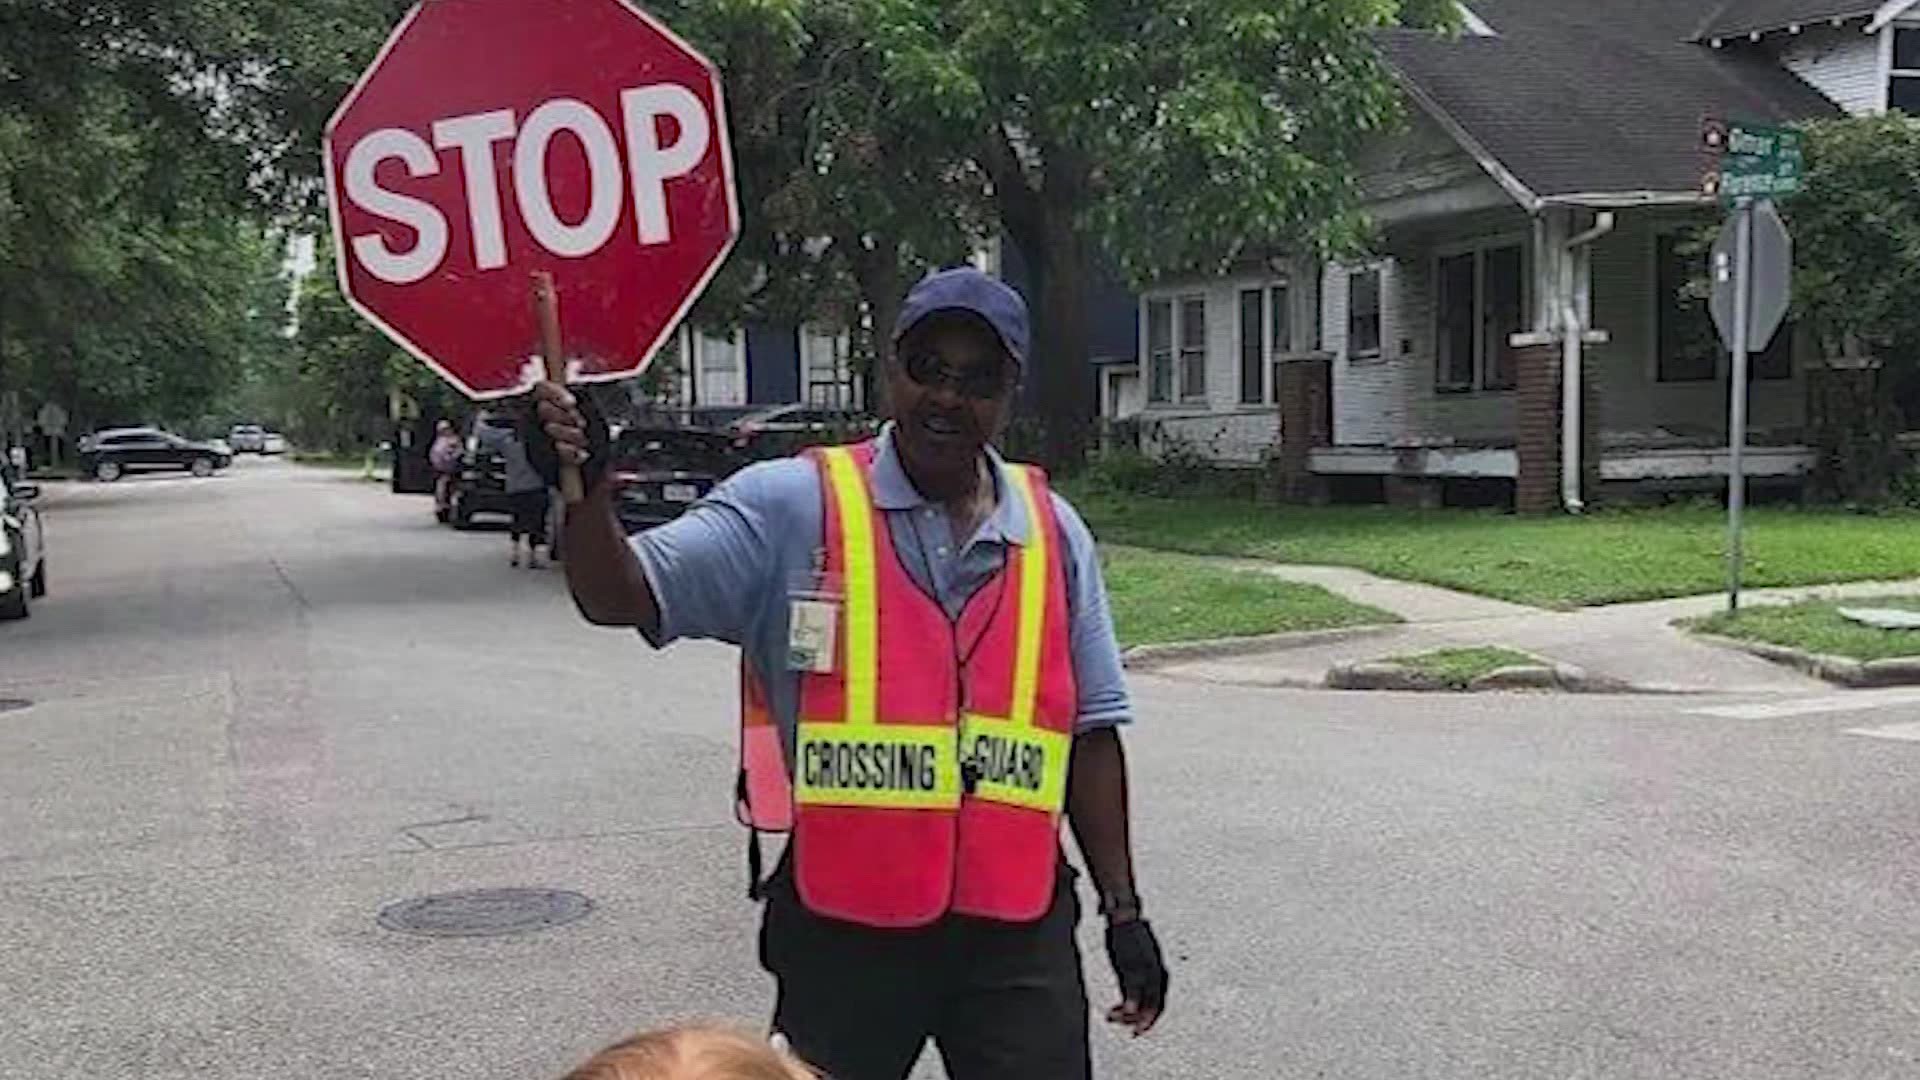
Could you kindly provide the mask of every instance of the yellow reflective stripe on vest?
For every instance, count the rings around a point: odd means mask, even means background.
[[[862,470],[845,447],[836,447],[823,451],[833,487],[842,543],[844,661],[846,724],[869,727],[877,723],[878,643],[878,609],[876,556],[872,511]]]
[[[960,783],[956,741],[951,727],[893,724],[800,723],[796,747],[796,799],[803,804],[921,809],[953,809],[959,802]]]
[[[877,708],[878,670],[878,576],[874,514],[862,468],[846,447],[823,450],[841,538],[843,669],[845,712],[840,721],[800,722],[796,738],[795,801],[810,805],[951,809],[959,803],[960,791],[957,739],[949,727],[880,723]]]
[[[1071,742],[1069,734],[1010,720],[970,715],[963,719],[962,754],[973,766],[978,779],[972,797],[1048,812],[1058,812],[1064,803]]]
[[[1041,647],[1047,604],[1048,564],[1048,539],[1028,470],[1020,465],[1004,469],[1022,501],[1027,517],[1027,542],[1020,549],[1021,583],[1019,599],[1016,652],[1010,719],[1017,725],[1031,725],[1036,704]]]
[[[1050,557],[1049,537],[1028,469],[1011,465],[1004,470],[1028,517],[1027,541],[1020,549],[1020,582],[1010,714],[1006,719],[969,714],[963,718],[962,757],[972,764],[978,779],[972,795],[976,798],[1053,813],[1063,807],[1072,736],[1035,725],[1040,665],[1049,597]]]

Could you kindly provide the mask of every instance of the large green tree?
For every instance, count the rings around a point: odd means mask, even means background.
[[[666,13],[723,68],[746,228],[729,270],[713,286],[695,317],[722,325],[750,318],[817,323],[852,329],[856,356],[870,365],[890,351],[889,329],[906,285],[928,269],[966,259],[992,227],[984,178],[959,149],[966,135],[939,117],[900,102],[869,39],[860,0],[720,0]]]
[[[256,209],[254,153],[226,132],[246,92],[248,71],[238,46],[248,13],[236,5],[189,0],[167,4],[14,0],[0,8],[0,384],[32,404],[50,399],[68,408],[76,425],[131,420],[193,423],[233,388],[246,355],[277,316],[270,299],[279,260],[277,242]]]
[[[1369,42],[1372,31],[1395,23],[1446,24],[1455,6],[1438,0],[1321,0],[1275,4],[1269,0],[850,0],[883,75],[888,106],[915,116],[918,129],[958,134],[950,153],[970,161],[988,181],[999,227],[1018,245],[1035,277],[1038,371],[1050,462],[1071,467],[1082,455],[1092,399],[1087,355],[1089,270],[1102,252],[1138,283],[1170,272],[1219,268],[1243,253],[1277,245],[1348,249],[1365,235],[1354,186],[1354,155],[1367,138],[1396,121],[1399,95]]]
[[[1839,119],[1808,124],[1805,190],[1782,204],[1795,242],[1795,314],[1810,329],[1818,350],[1810,427],[1821,454],[1815,481],[1825,496],[1865,503],[1883,502],[1904,457],[1895,439],[1902,426],[1920,423],[1919,399],[1900,409],[1900,398],[1920,399],[1920,304],[1920,160],[1920,122],[1896,113],[1879,117]]]
[[[265,406],[266,417],[283,426],[299,445],[317,449],[361,451],[387,436],[390,425],[390,394],[399,390],[431,415],[452,412],[459,396],[422,364],[399,348],[355,312],[339,290],[332,255],[323,243],[318,268],[302,282],[297,303],[297,331],[261,376],[258,393]]]

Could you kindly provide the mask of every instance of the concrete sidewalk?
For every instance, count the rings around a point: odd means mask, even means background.
[[[1698,641],[1672,626],[1674,620],[1713,613],[1726,604],[1722,594],[1561,611],[1540,609],[1426,585],[1396,581],[1349,568],[1273,564],[1223,559],[1227,564],[1325,588],[1340,595],[1399,615],[1406,623],[1368,633],[1276,639],[1263,649],[1241,644],[1211,655],[1142,652],[1136,664],[1169,676],[1245,685],[1321,686],[1331,666],[1450,647],[1498,645],[1526,651],[1644,691],[1683,693],[1796,693],[1829,689],[1829,684],[1748,654]],[[1812,597],[1830,598],[1920,592],[1920,580],[1758,590],[1745,594],[1746,604],[1785,603]]]

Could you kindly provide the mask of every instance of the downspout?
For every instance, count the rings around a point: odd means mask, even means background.
[[[1580,251],[1615,230],[1616,215],[1608,210],[1597,213],[1593,227],[1568,239],[1565,245],[1567,255],[1561,271],[1562,388],[1562,499],[1567,512],[1577,514],[1586,508],[1581,495],[1583,436],[1583,407],[1582,376],[1584,335],[1587,327],[1580,311],[1579,298],[1591,289],[1590,252]]]

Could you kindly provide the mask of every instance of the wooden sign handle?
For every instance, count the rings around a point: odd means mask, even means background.
[[[559,321],[557,293],[551,272],[536,271],[532,274],[534,299],[540,327],[542,351],[547,380],[565,385],[567,376]],[[564,501],[570,505],[581,502],[585,496],[580,468],[572,464],[562,463],[560,471],[560,487]]]

